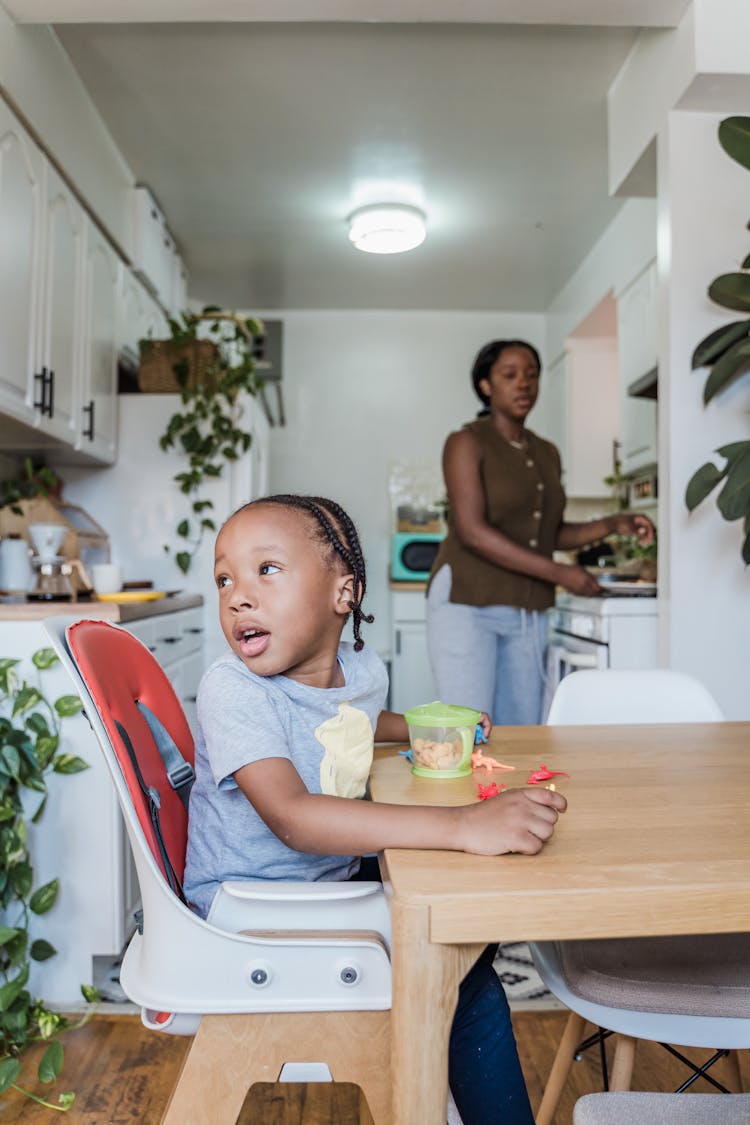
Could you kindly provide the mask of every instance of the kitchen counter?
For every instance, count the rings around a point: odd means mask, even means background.
[[[42,621],[48,617],[59,615],[69,615],[76,618],[88,617],[124,623],[149,617],[162,615],[201,606],[204,600],[201,595],[185,593],[148,601],[122,603],[112,602],[102,602],[95,599],[72,602],[12,602],[0,603],[0,622]]]
[[[402,591],[411,592],[415,591],[423,593],[427,590],[427,581],[410,581],[389,579],[389,588],[393,591]]]

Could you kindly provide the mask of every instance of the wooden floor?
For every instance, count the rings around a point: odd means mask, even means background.
[[[75,1104],[64,1117],[38,1107],[12,1090],[0,1097],[0,1123],[12,1122],[26,1125],[65,1121],[73,1125],[158,1125],[190,1040],[146,1031],[135,1016],[105,1015],[94,1017],[87,1026],[64,1036],[65,1064],[57,1092],[70,1089],[76,1092]],[[537,1106],[567,1015],[562,1012],[526,1012],[513,1014],[521,1059],[533,1106]],[[673,1090],[686,1075],[680,1064],[655,1044],[643,1042],[638,1045],[633,1089]],[[601,1088],[597,1052],[589,1051],[581,1062],[575,1063],[556,1120],[556,1125],[570,1125],[575,1098]],[[258,1113],[246,1118],[262,1125],[331,1125],[334,1120],[342,1125],[355,1125],[340,1114],[322,1120],[311,1101],[303,1114],[289,1114],[285,1120],[278,1098],[258,1106]],[[55,1088],[29,1081],[29,1088],[55,1102]],[[750,1091],[750,1060],[743,1057],[742,1066],[745,1089]],[[687,1050],[683,1053],[694,1059],[706,1058],[706,1053]],[[692,1091],[708,1092],[707,1083],[698,1081]],[[24,1065],[24,1070],[35,1077],[35,1068]],[[717,1064],[716,1075],[721,1078],[721,1064]]]

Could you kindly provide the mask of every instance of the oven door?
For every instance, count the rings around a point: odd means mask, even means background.
[[[609,665],[607,645],[553,630],[550,634],[547,658],[547,681],[545,695],[544,722],[553,697],[558,685],[566,675],[581,669],[606,669]]]

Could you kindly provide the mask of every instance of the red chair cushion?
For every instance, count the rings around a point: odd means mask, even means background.
[[[183,880],[187,839],[187,813],[179,797],[168,781],[164,764],[144,717],[135,704],[139,700],[160,719],[185,759],[192,765],[194,761],[194,745],[192,735],[180,703],[168,678],[151,652],[129,632],[104,621],[82,620],[74,623],[66,630],[69,650],[92,697],[108,734],[111,746],[126,782],[137,817],[155,860],[166,877],[166,873],[146,800],[116,723],[120,723],[127,731],[145,784],[158,790],[161,800],[159,816],[163,839],[171,864],[179,880]]]

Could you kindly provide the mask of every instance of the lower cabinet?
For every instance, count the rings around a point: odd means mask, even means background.
[[[47,914],[32,917],[33,938],[46,938],[58,952],[44,963],[33,962],[28,988],[51,1004],[62,1006],[81,1003],[80,985],[93,983],[93,957],[117,957],[134,929],[134,914],[140,898],[135,870],[122,818],[107,767],[84,715],[63,720],[63,749],[84,759],[90,768],[76,775],[49,777],[49,797],[41,820],[28,831],[36,887],[56,878],[59,882],[58,900]],[[203,671],[201,606],[127,623],[127,627],[153,650],[173,682],[192,726],[198,682]],[[39,675],[30,663],[32,653],[49,644],[41,622],[3,622],[0,657],[21,658],[20,673],[32,682],[38,682],[48,699],[71,693],[70,677],[59,665]],[[33,811],[38,805],[38,794],[30,794],[28,808]]]
[[[426,600],[424,586],[420,584],[413,590],[391,590],[391,709],[400,714],[411,707],[434,701],[437,697],[428,655],[425,619]]]

